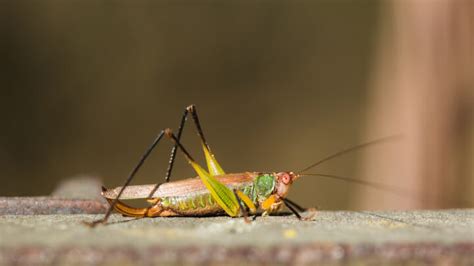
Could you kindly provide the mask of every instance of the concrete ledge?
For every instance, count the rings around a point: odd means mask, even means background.
[[[474,209],[445,210],[441,211],[360,212],[319,212],[313,221],[303,222],[290,215],[259,217],[249,225],[240,218],[234,219],[227,217],[131,219],[116,215],[111,216],[110,224],[92,229],[84,225],[82,221],[92,221],[101,217],[107,206],[100,196],[100,182],[97,178],[82,177],[65,181],[48,197],[0,198],[0,265],[153,265],[194,265],[198,264],[223,265],[255,265],[259,264],[276,265],[305,265],[309,264],[340,265],[474,265]]]
[[[433,264],[438,265],[474,265],[474,209],[461,210],[389,212],[320,212],[313,222],[302,222],[291,216],[261,217],[251,224],[245,224],[241,218],[235,219],[227,217],[130,219],[113,214],[111,224],[92,229],[83,225],[82,220],[91,221],[101,215],[0,215],[0,265],[51,264],[59,265],[84,264],[147,264],[184,264],[188,265],[203,264],[272,264],[295,264],[299,265],[319,263],[331,265],[396,265],[400,264],[419,265]]]

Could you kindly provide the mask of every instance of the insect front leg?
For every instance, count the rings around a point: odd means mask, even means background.
[[[284,198],[282,199],[286,207],[300,220],[305,220],[305,221],[313,219],[317,212],[316,208],[306,208],[302,207],[293,201],[287,198]],[[299,212],[307,212],[305,211],[310,212],[310,215],[303,217],[301,216]]]
[[[263,201],[260,207],[265,211],[262,213],[262,217],[264,217],[269,215],[272,213],[276,212],[281,206],[281,201],[277,200],[280,198],[275,195],[271,195]]]

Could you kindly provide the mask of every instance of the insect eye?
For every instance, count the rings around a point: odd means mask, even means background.
[[[288,174],[284,173],[282,176],[282,182],[286,185],[290,183],[290,176]]]

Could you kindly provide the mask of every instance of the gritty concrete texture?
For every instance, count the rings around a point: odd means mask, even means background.
[[[234,219],[227,217],[129,219],[113,214],[110,225],[88,228],[82,222],[97,219],[102,215],[0,215],[0,265],[49,264],[61,265],[104,264],[108,265],[149,264],[191,265],[200,264],[228,265],[255,264],[279,265],[293,264],[300,265],[317,263],[328,265],[474,265],[474,209],[463,210],[386,212],[319,212],[313,221],[303,222],[290,215],[258,218],[248,225],[240,218]]]

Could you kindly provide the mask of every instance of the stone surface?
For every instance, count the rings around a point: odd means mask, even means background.
[[[436,264],[443,265],[474,265],[474,209],[463,210],[388,212],[319,212],[313,221],[301,222],[291,215],[268,217],[258,217],[256,221],[246,225],[242,218],[233,219],[228,217],[132,219],[113,214],[109,225],[89,229],[82,222],[97,219],[101,215],[0,215],[0,265],[35,264],[39,263],[63,265],[78,264],[152,264],[156,263],[173,264],[273,264],[306,264],[319,263],[331,265],[378,265],[382,264],[391,265],[405,264],[416,265]]]

